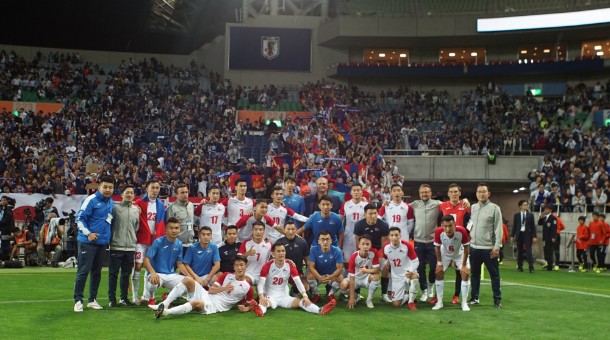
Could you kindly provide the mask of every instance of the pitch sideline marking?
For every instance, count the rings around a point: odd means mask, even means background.
[[[560,292],[570,293],[591,296],[599,297],[610,298],[610,295],[594,293],[580,291],[565,289],[550,287],[534,285],[525,284],[510,282],[502,281],[501,283],[502,285],[517,286],[531,288],[542,289]]]

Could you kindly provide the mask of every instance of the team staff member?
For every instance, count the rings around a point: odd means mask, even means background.
[[[114,182],[112,177],[108,176],[103,176],[100,180],[99,188],[96,192],[85,199],[82,204],[76,215],[76,222],[78,229],[78,266],[74,288],[74,301],[75,299],[74,312],[83,312],[83,290],[88,276],[90,275],[90,292],[87,307],[98,310],[103,309],[96,300],[101,277],[102,264],[107,245],[109,244],[111,235],[111,224],[113,217],[112,213],[114,203],[111,198],[114,191]]]
[[[290,260],[294,262],[302,282],[305,287],[306,291],[309,291],[309,286],[307,281],[304,276],[303,269],[304,262],[309,255],[310,249],[306,241],[302,238],[296,235],[297,228],[294,221],[287,221],[284,226],[285,236],[277,240],[276,244],[283,244],[285,247],[286,255],[286,259]],[[292,287],[292,294],[294,295],[298,294],[298,289],[294,284]]]
[[[481,269],[483,263],[489,272],[491,280],[495,308],[501,308],[501,294],[499,265],[497,260],[502,242],[502,217],[500,207],[489,200],[490,195],[489,186],[484,183],[478,183],[476,191],[478,202],[472,206],[471,226],[470,233],[471,240],[470,246],[471,250],[470,257],[472,286],[470,304],[479,304],[479,297]]]
[[[536,227],[534,221],[534,215],[528,211],[529,203],[525,200],[520,200],[518,204],[520,211],[514,214],[513,227],[511,235],[511,242],[516,243],[518,256],[517,259],[517,263],[518,271],[523,272],[523,264],[524,250],[529,266],[529,272],[532,273],[534,272],[532,249],[532,245],[536,243],[537,240],[536,235]]]
[[[113,205],[113,218],[111,228],[110,258],[108,287],[109,307],[124,306],[132,305],[128,298],[128,290],[130,274],[134,265],[134,256],[137,239],[136,235],[139,227],[139,222],[140,208],[132,203],[136,194],[133,186],[128,185],[123,189],[122,198],[122,203]],[[120,285],[120,299],[118,304],[116,300],[116,288],[119,271],[121,272]]]
[[[554,245],[557,240],[557,219],[552,213],[553,206],[549,204],[545,204],[543,208],[544,209],[538,221],[538,225],[542,226],[542,230],[544,245],[544,256],[547,263],[546,271],[552,271],[554,267]]]

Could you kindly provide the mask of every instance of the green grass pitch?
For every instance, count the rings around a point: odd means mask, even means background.
[[[365,307],[362,300],[354,310],[348,310],[342,301],[328,316],[314,315],[301,310],[272,309],[261,319],[252,314],[233,311],[211,315],[192,314],[181,316],[170,316],[156,320],[147,306],[107,309],[107,270],[103,272],[98,301],[106,308],[100,311],[86,309],[83,313],[74,313],[72,297],[75,269],[45,268],[0,269],[0,326],[4,339],[174,339],[199,337],[203,339],[225,338],[233,339],[385,339],[450,337],[455,338],[473,337],[477,339],[530,339],[534,338],[565,339],[582,337],[602,338],[609,333],[610,274],[571,273],[564,269],[558,272],[545,272],[538,265],[534,274],[516,272],[514,261],[505,261],[501,267],[503,308],[494,309],[487,273],[481,287],[481,305],[473,306],[471,312],[462,312],[458,305],[451,305],[454,275],[450,269],[446,276],[444,309],[432,312],[430,304],[418,302],[419,311],[410,311],[405,307],[395,308],[380,301],[379,290],[374,300],[376,308],[372,310]],[[85,289],[85,298],[88,293],[88,283]]]

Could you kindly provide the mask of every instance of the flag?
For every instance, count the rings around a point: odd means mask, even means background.
[[[229,177],[229,184],[231,188],[231,190],[235,190],[235,181],[240,178],[240,175],[238,174],[234,174]]]
[[[348,172],[349,176],[352,176],[354,173],[358,175],[364,167],[363,165],[359,164],[347,164],[342,167]]]
[[[301,157],[294,157],[289,155],[285,155],[283,156],[275,156],[272,161],[272,165],[278,168],[282,168],[284,164],[288,164],[290,169],[293,169],[297,167],[301,164]]]
[[[254,189],[262,189],[264,184],[264,182],[263,175],[251,175],[251,188]]]

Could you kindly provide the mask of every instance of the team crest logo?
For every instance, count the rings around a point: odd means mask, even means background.
[[[280,52],[280,37],[274,36],[261,36],[261,52],[262,56],[269,60],[272,60],[278,56]]]

